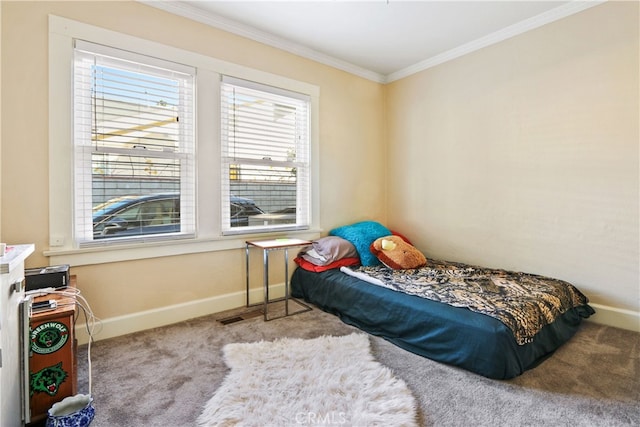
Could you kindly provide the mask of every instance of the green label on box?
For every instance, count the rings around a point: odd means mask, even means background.
[[[31,333],[31,349],[34,353],[41,354],[48,354],[56,352],[65,345],[68,339],[69,333],[67,326],[65,324],[58,322],[45,322],[34,329]]]

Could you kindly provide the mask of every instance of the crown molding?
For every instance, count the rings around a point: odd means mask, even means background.
[[[408,67],[390,74],[386,76],[385,83],[390,83],[468,54],[497,43],[556,21],[606,2],[608,0],[597,0],[591,1],[575,0],[571,2],[517,23],[485,36],[417,63]]]
[[[288,52],[335,68],[378,83],[389,83],[409,76],[505,40],[604,3],[609,0],[574,0],[568,3],[533,17],[522,21],[480,38],[429,58],[385,76],[385,75],[369,70],[274,35],[220,16],[212,13],[205,13],[201,10],[179,1],[136,0],[140,3],[214,27]]]
[[[238,35],[285,51],[329,66],[379,83],[383,83],[387,80],[385,75],[363,68],[288,40],[212,13],[204,13],[199,9],[178,1],[136,0],[140,3],[214,27],[224,31]]]

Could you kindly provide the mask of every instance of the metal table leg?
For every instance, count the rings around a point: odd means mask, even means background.
[[[246,307],[249,307],[250,305],[249,288],[250,290],[249,269],[249,250],[250,244],[246,243],[245,253],[246,281]]]
[[[263,269],[264,302],[264,319],[265,321],[269,320],[268,317],[269,289],[269,285],[268,280],[269,282],[268,263],[268,255],[269,251],[267,249],[263,249],[263,260],[264,264]]]

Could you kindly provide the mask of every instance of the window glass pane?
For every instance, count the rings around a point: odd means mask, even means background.
[[[94,239],[100,239],[118,236],[128,236],[176,232],[180,229],[178,193],[163,195],[155,195],[140,197],[127,197],[112,199],[105,204],[99,205],[94,211]]]
[[[180,192],[180,159],[147,157],[114,153],[94,153],[92,155],[92,189],[94,205],[103,203],[111,198],[135,194],[140,195],[163,192]]]
[[[75,73],[76,185],[76,238],[82,244],[109,239],[172,233],[193,233],[195,229],[195,204],[193,115],[193,75],[155,66],[158,60],[149,58],[153,65],[131,60],[131,53],[99,46],[93,52],[90,44],[82,43],[82,49],[76,49]],[[147,58],[137,55],[142,62]],[[118,53],[127,59],[118,58]]]
[[[230,216],[226,217],[223,209],[223,231],[234,232],[234,228],[245,227],[247,231],[269,231],[282,228],[291,229],[308,228],[309,224],[309,134],[309,97],[279,89],[231,78],[223,78],[222,91],[222,136],[223,208],[231,205]],[[248,199],[247,205],[258,209],[246,209],[239,214],[233,209],[234,197]]]
[[[118,147],[147,149],[145,150],[175,151],[179,149],[179,117],[178,108],[180,99],[178,81],[135,73],[110,67],[95,65],[93,69],[93,96],[92,100],[95,116],[93,141],[96,148],[111,148]]]

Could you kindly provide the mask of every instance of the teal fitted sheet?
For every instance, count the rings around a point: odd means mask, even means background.
[[[346,323],[383,338],[404,349],[436,361],[460,367],[489,378],[500,379],[513,378],[536,366],[574,335],[583,320],[595,312],[586,304],[570,309],[537,333],[532,342],[519,345],[508,327],[495,318],[463,308],[399,292],[369,283],[336,270],[314,273],[298,267],[293,274],[291,282],[292,296],[303,299],[325,311],[336,315]]]

